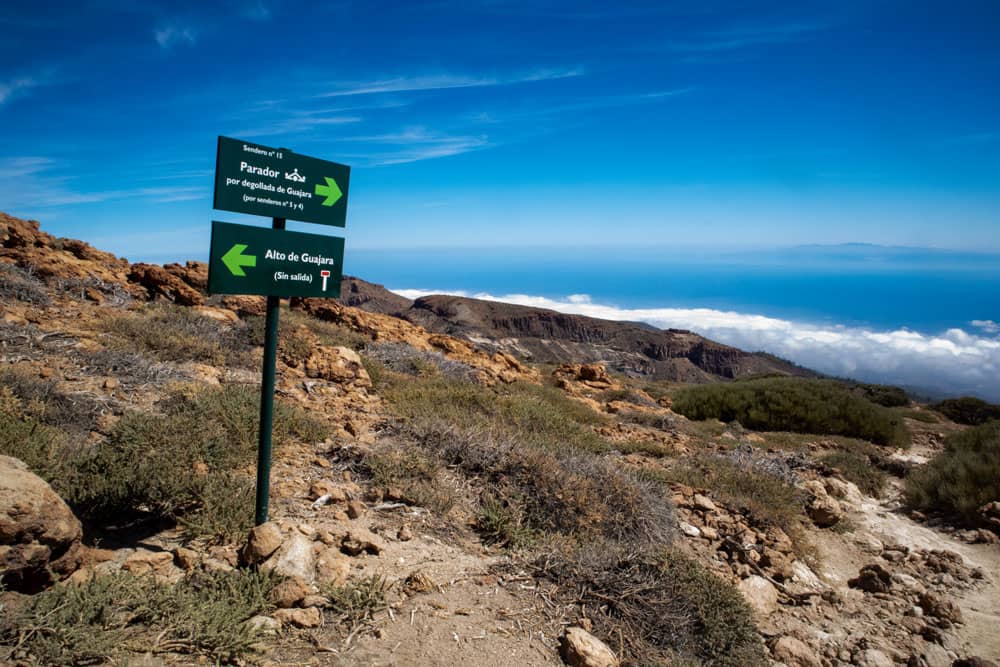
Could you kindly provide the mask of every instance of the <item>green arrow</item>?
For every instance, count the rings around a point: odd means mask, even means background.
[[[333,206],[342,196],[342,192],[335,180],[329,177],[324,177],[327,185],[316,184],[315,189],[315,194],[326,197],[325,201],[321,202],[323,206]]]
[[[245,277],[246,275],[242,267],[256,267],[256,256],[250,255],[242,255],[243,251],[247,249],[248,246],[244,244],[234,244],[234,246],[221,257],[222,261],[234,276]]]

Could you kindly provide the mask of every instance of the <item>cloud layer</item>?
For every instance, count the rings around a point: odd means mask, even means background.
[[[695,309],[668,308],[628,309],[595,303],[586,295],[573,295],[560,299],[518,294],[498,296],[480,293],[447,292],[458,295],[543,308],[612,320],[643,321],[658,327],[689,329],[714,340],[750,351],[763,350],[824,373],[866,381],[901,385],[920,391],[943,395],[976,395],[991,401],[1000,401],[1000,330],[991,320],[970,323],[986,335],[977,335],[955,327],[937,335],[905,330],[880,331],[858,327],[819,325],[752,314],[701,308]],[[440,292],[404,289],[394,291],[411,299]]]

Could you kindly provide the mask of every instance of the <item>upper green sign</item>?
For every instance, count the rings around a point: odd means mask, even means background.
[[[344,239],[342,238],[219,222],[213,222],[209,262],[208,291],[214,294],[250,294],[285,297],[339,297],[343,267]]]
[[[236,212],[345,227],[350,167],[298,154],[286,149],[276,149],[220,136],[218,140],[214,208]]]

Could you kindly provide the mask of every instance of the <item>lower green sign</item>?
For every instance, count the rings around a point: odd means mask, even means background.
[[[343,266],[344,244],[343,238],[234,224],[213,221],[209,262],[208,292],[218,294],[248,294],[285,297],[339,297]]]

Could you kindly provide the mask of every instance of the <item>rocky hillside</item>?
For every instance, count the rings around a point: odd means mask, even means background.
[[[765,374],[816,376],[812,372],[768,355],[749,353],[711,341],[689,331],[672,329],[664,331],[642,323],[620,322],[562,313],[546,309],[453,296],[435,295],[420,298],[412,302],[381,287],[355,278],[345,278],[342,299],[347,305],[400,317],[429,330],[467,339],[486,349],[504,352],[534,363],[602,363],[612,370],[638,377],[685,382],[707,382]]]
[[[749,356],[689,335],[438,296],[412,303],[358,280],[345,281],[344,301],[297,299],[281,310],[270,522],[251,530],[263,299],[206,295],[204,264],[134,265],[77,241],[53,238],[32,222],[0,216],[0,662],[14,664],[252,664],[577,666],[664,665],[859,667],[987,667],[1000,657],[1000,504],[993,474],[966,485],[947,456],[959,447],[973,452],[970,470],[997,445],[996,424],[969,430],[923,405],[875,404],[856,388],[827,380],[783,378],[691,386],[616,373],[582,360],[536,367],[484,335],[504,329],[540,341],[551,331],[604,351],[632,344],[665,346],[644,358],[689,363],[693,380],[744,373]],[[946,489],[969,511],[961,517],[909,496],[913,480]],[[720,409],[739,390],[736,420],[692,415]]]

